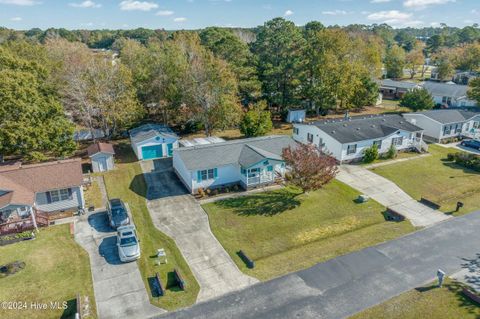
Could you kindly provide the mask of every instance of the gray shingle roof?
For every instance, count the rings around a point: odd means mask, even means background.
[[[136,143],[147,140],[153,137],[157,136],[177,138],[179,137],[167,126],[158,124],[145,124],[130,130],[129,132],[132,142]]]
[[[244,167],[248,167],[266,158],[280,160],[283,149],[289,146],[295,147],[296,143],[290,136],[267,136],[265,137],[251,138],[231,141],[215,144],[181,148],[174,150],[174,156],[179,156],[182,161],[188,170],[195,170],[219,167],[234,164],[239,164]]]
[[[415,114],[422,114],[430,118],[443,124],[453,123],[458,122],[463,122],[472,118],[476,116],[480,115],[480,111],[469,109],[440,109],[438,110],[431,110],[412,113]]]
[[[409,90],[414,88],[419,86],[418,85],[418,84],[411,82],[401,81],[397,81],[389,79],[385,79],[381,81],[380,82],[380,86],[385,87],[391,87],[405,89]]]
[[[467,96],[468,86],[466,85],[462,85],[442,83],[435,82],[431,81],[428,81],[423,84],[423,86],[431,95],[438,96],[443,96],[452,97],[456,99]]]
[[[394,114],[396,115],[382,115],[362,116],[352,117],[349,119],[339,119],[319,121],[305,125],[314,125],[341,143],[351,143],[365,140],[378,139],[383,138],[399,130],[411,132],[423,131],[421,128],[408,122],[401,116]]]

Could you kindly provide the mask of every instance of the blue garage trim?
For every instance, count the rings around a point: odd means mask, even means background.
[[[142,156],[143,160],[147,160],[152,159],[159,158],[163,157],[163,144],[161,144],[159,145],[145,146],[141,148],[142,152]]]

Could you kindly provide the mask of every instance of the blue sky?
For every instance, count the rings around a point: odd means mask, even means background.
[[[441,23],[461,27],[475,23],[480,23],[480,0],[69,0],[65,1],[41,0],[0,0],[0,26],[18,29],[61,27],[72,29],[100,29],[104,28],[125,29],[140,27],[174,29],[185,29],[202,28],[208,26],[224,26],[251,27],[259,25],[274,17],[283,16],[299,25],[304,25],[307,21],[317,20],[327,25],[337,24],[342,25],[357,23],[369,24],[386,22],[395,27],[414,26],[437,26]]]

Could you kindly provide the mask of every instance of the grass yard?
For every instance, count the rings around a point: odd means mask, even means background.
[[[411,196],[419,201],[422,196],[441,205],[441,210],[447,213],[453,212],[458,201],[464,202],[465,206],[459,213],[454,213],[454,215],[462,214],[474,211],[480,209],[480,173],[458,166],[450,162],[445,161],[448,153],[457,152],[459,150],[446,148],[436,145],[431,145],[429,150],[432,155],[427,157],[410,161],[379,167],[372,169],[372,171],[394,182]]]
[[[466,319],[475,319],[480,317],[480,307],[461,294],[462,285],[453,281],[447,280],[442,288],[438,288],[434,285],[427,287],[421,287],[402,294],[388,301],[350,317],[350,319],[379,319],[383,318],[396,319],[438,318],[447,319],[455,319],[459,318]]]
[[[354,202],[359,193],[341,182],[334,180],[323,189],[307,194],[301,194],[292,188],[229,199],[203,205],[208,215],[213,232],[242,271],[261,280],[267,280],[294,271],[306,268],[320,262],[401,236],[414,230],[409,222],[386,222],[382,214],[384,207],[372,200],[361,205]],[[238,250],[242,250],[256,262],[255,269],[248,269],[237,255]]]
[[[73,318],[76,311],[76,294],[79,293],[83,296],[89,296],[92,316],[87,318],[96,318],[96,309],[88,254],[76,243],[70,234],[69,225],[60,225],[41,229],[35,240],[22,242],[0,247],[0,265],[16,261],[23,261],[26,265],[24,269],[17,273],[0,279],[0,301],[16,301],[27,302],[28,306],[33,302],[46,302],[57,301],[61,303],[66,301],[68,305],[67,310],[7,310],[0,308],[0,318],[27,318],[31,319],[50,318]]]
[[[92,180],[92,182],[90,186],[84,192],[86,207],[94,206],[95,208],[102,207],[104,206],[102,201],[102,197],[98,183],[94,180]]]
[[[140,271],[150,297],[151,303],[167,310],[173,310],[191,305],[195,302],[199,291],[199,286],[180,252],[176,246],[173,240],[154,227],[146,205],[145,195],[146,193],[146,185],[142,173],[140,165],[134,162],[129,162],[132,157],[131,153],[126,153],[120,160],[121,164],[117,164],[117,169],[104,174],[104,177],[109,198],[119,198],[128,203],[133,216],[133,220],[138,232],[141,242],[141,257],[138,262]],[[166,285],[167,291],[165,296],[158,298],[152,296],[150,282],[157,271],[159,273],[163,284]],[[174,282],[173,272],[174,268],[178,269],[183,276],[187,284],[186,291],[182,291],[172,283]],[[154,257],[158,248],[164,248],[166,252],[169,264],[155,265],[156,258]],[[123,147],[127,151],[126,147],[120,145],[119,150]]]

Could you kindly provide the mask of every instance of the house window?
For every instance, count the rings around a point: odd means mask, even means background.
[[[200,171],[200,180],[207,180],[214,179],[214,169],[207,169],[209,170],[204,170]]]
[[[307,133],[307,140],[309,143],[313,143],[313,134]]]
[[[478,129],[480,126],[480,122],[474,122],[473,124],[473,128],[476,129]]]
[[[373,145],[376,145],[378,149],[381,149],[382,144],[382,140],[377,140],[373,142]]]
[[[299,133],[299,129],[296,127],[294,127],[293,131],[295,135],[298,135]]]
[[[462,130],[462,124],[457,124],[455,128],[455,132],[458,133],[460,133]]]
[[[392,138],[392,145],[398,146],[403,144],[403,137],[394,137],[396,138]]]
[[[348,145],[347,150],[347,155],[354,154],[356,153],[357,149],[357,144],[352,144],[354,145]]]
[[[248,177],[250,178],[252,177],[256,177],[258,176],[260,172],[260,168],[252,168],[254,169],[249,169]]]
[[[443,134],[445,135],[449,135],[451,132],[450,126],[444,126],[444,130]]]
[[[267,171],[270,172],[274,171],[273,170],[273,166],[271,165],[267,167]]]
[[[50,202],[57,202],[67,200],[70,198],[70,194],[69,189],[62,189],[58,190],[54,190],[49,192],[50,196]]]

